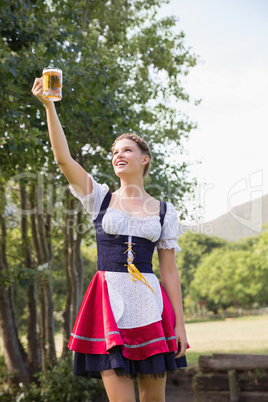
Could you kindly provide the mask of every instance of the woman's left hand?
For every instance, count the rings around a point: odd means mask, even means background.
[[[175,358],[179,358],[184,356],[188,345],[186,333],[184,325],[182,326],[177,326],[175,327],[175,331],[176,341],[178,346],[178,350],[175,353]]]

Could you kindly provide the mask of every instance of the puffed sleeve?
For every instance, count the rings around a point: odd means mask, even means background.
[[[182,250],[181,249],[177,242],[178,240],[178,221],[177,212],[173,204],[169,202],[166,202],[167,206],[167,208],[163,224],[160,238],[157,243],[155,249],[157,252],[157,248],[162,249],[169,249],[174,248],[175,253],[176,252],[180,252]]]
[[[109,190],[109,187],[105,184],[100,184],[88,173],[89,178],[92,180],[93,188],[92,193],[85,195],[82,197],[79,195],[71,185],[69,187],[71,192],[74,196],[80,200],[83,205],[83,206],[92,217],[94,221],[98,215],[103,200],[105,196]]]

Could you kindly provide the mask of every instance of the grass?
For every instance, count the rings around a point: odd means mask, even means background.
[[[186,323],[186,328],[188,340],[190,347],[187,351],[187,356],[188,366],[197,363],[200,355],[203,354],[209,355],[213,353],[241,353],[268,354],[268,316],[252,316],[246,317],[227,319],[224,321],[216,321],[196,322]],[[62,346],[62,334],[56,334],[55,339],[57,354],[60,355]],[[0,353],[2,353],[1,340],[0,336]]]
[[[186,328],[188,340],[190,347],[187,351],[187,360],[189,365],[193,364],[198,362],[199,355],[203,354],[222,353],[243,353],[264,354],[268,354],[268,316],[249,316],[251,317],[246,317],[227,319],[224,321],[216,321],[192,323],[186,323]]]
[[[268,316],[251,316],[249,317],[234,318],[220,321],[213,321],[186,323],[186,328],[188,340],[190,347],[187,351],[187,356],[188,366],[197,363],[200,355],[203,354],[209,355],[213,353],[241,353],[268,354]],[[55,338],[57,353],[60,354],[62,345],[62,334],[57,334]]]

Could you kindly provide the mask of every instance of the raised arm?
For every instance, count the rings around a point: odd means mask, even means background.
[[[67,180],[74,188],[80,196],[92,193],[93,188],[92,182],[87,173],[71,156],[66,138],[55,108],[54,102],[44,100],[42,97],[43,89],[42,78],[36,78],[31,92],[43,103],[46,109],[48,128],[50,140],[55,158]]]

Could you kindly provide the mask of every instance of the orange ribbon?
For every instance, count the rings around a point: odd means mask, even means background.
[[[137,279],[146,285],[152,292],[156,294],[156,293],[145,278],[136,267],[133,263],[132,265],[132,260],[133,254],[129,257],[128,258],[128,264],[126,264],[124,265],[128,267],[128,271],[132,280],[132,281],[136,281]],[[128,248],[124,253],[128,252],[130,249],[131,253],[134,253],[132,249],[132,244],[136,244],[134,243],[127,242],[124,244],[128,244]]]
[[[154,290],[147,281],[144,277],[136,267],[134,264],[128,264],[128,271],[131,277],[132,281],[136,281],[137,279],[139,280],[147,286],[152,292],[156,294],[156,293]]]

